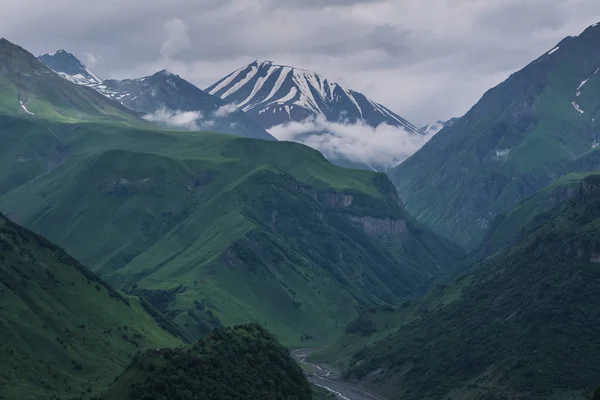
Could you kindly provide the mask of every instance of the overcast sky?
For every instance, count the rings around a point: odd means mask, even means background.
[[[230,72],[256,59],[263,59],[312,70],[351,89],[360,91],[418,125],[464,114],[486,90],[554,46],[562,37],[578,34],[588,26],[600,20],[600,0],[231,0],[32,0],[0,0],[0,35],[24,47],[36,55],[62,48],[75,54],[102,78],[140,77],[166,68],[204,88]]]

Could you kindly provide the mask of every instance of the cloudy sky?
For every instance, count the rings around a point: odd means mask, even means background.
[[[549,49],[563,37],[578,34],[591,24],[600,21],[600,0],[230,0],[52,0],[2,0],[0,16],[0,34],[38,55],[63,48],[74,53],[103,78],[140,77],[166,68],[204,88],[233,70],[256,59],[266,59],[315,71],[350,88],[362,92],[418,125],[463,114],[486,90]]]

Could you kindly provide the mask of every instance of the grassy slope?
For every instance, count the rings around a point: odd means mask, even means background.
[[[61,398],[97,392],[107,386],[111,379],[121,371],[137,351],[155,347],[176,346],[182,342],[177,329],[163,317],[152,316],[139,298],[126,296],[114,291],[92,273],[53,244],[0,216],[0,351],[3,361],[0,371],[0,397],[26,399],[46,399],[52,394]],[[172,330],[173,334],[161,329],[160,325]]]
[[[339,168],[326,161],[320,153],[299,144],[251,140],[216,134],[161,131],[99,123],[53,124],[51,131],[25,120],[4,118],[0,122],[18,127],[24,139],[15,138],[10,128],[0,130],[18,150],[0,154],[0,162],[14,170],[20,179],[5,178],[8,192],[0,198],[0,207],[7,215],[57,242],[120,288],[166,298],[164,310],[192,335],[199,335],[215,314],[225,324],[261,321],[289,345],[301,345],[303,336],[319,344],[333,339],[354,316],[356,308],[397,301],[414,292],[418,286],[445,270],[453,261],[457,249],[414,223],[397,202],[392,186],[382,174]],[[386,229],[386,222],[406,220],[406,231],[370,236],[357,224],[349,222],[348,217],[372,217],[377,228]],[[39,147],[36,143],[46,137],[51,138],[51,145]],[[48,160],[53,161],[51,168],[42,168]],[[63,149],[59,162],[56,149]],[[352,204],[343,204],[350,196]]]
[[[582,179],[587,176],[597,174],[588,172],[575,172],[563,176],[555,181],[547,187],[541,190],[532,196],[524,200],[508,211],[496,217],[478,249],[477,253],[484,256],[492,254],[504,247],[518,242],[522,236],[522,229],[532,222],[537,216],[550,210],[557,205],[579,194]]]
[[[291,357],[286,349],[278,343],[275,338],[258,325],[246,325],[215,331],[191,347],[174,350],[150,351],[136,358],[125,372],[101,398],[108,400],[149,399],[189,400],[198,399],[271,399],[308,400],[312,398],[311,387],[301,369]]]
[[[600,34],[600,28],[590,28],[577,38],[568,38],[560,43],[560,50],[549,56],[544,55],[485,94],[473,108],[453,125],[443,130],[414,155],[389,174],[411,213],[434,229],[470,248],[476,247],[493,218],[552,182],[568,163],[590,151],[595,139],[595,118],[600,108],[597,98],[600,85],[600,74],[593,74],[600,65],[600,56],[593,49]],[[586,113],[579,114],[572,105],[575,100]],[[583,80],[590,79],[577,96],[577,88]]]
[[[5,115],[23,116],[32,119],[40,119],[60,121],[69,123],[88,120],[117,122],[125,124],[144,124],[135,113],[120,104],[105,97],[92,89],[74,84],[62,78],[47,67],[31,54],[20,47],[13,44],[4,39],[0,39],[0,114]],[[21,105],[25,106],[26,110]]]
[[[392,337],[395,332],[429,312],[444,307],[460,298],[462,294],[462,289],[471,282],[472,276],[461,276],[460,278],[446,284],[440,284],[425,295],[414,300],[408,300],[398,307],[377,307],[361,311],[356,319],[346,326],[344,334],[338,338],[334,344],[322,350],[311,355],[311,360],[332,364],[343,370],[349,367],[353,361],[354,355],[360,351]]]
[[[524,399],[547,398],[580,399],[597,385],[600,343],[595,333],[600,312],[596,301],[600,279],[597,257],[600,251],[600,196],[600,182],[596,174],[583,179],[580,196],[559,205],[530,223],[522,240],[509,251],[488,260],[469,275],[458,279],[470,279],[469,284],[462,288],[460,297],[442,307],[431,310],[415,319],[402,320],[388,337],[356,352],[350,360],[348,374],[352,378],[362,380],[395,398],[438,399],[515,398]],[[344,340],[353,342],[348,335]]]

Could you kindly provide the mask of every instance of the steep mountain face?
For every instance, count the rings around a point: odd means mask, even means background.
[[[236,399],[274,399],[309,400],[313,399],[311,388],[302,370],[291,357],[287,349],[277,342],[275,338],[259,325],[253,324],[215,331],[192,347],[179,349],[165,349],[157,351],[150,351],[137,357],[127,370],[101,398],[108,400],[167,399],[171,400]]]
[[[396,310],[384,310],[365,314],[346,329],[347,333],[341,341],[356,349],[346,360],[348,376],[366,383],[389,395],[391,399],[458,399],[503,398],[526,399],[555,398],[586,399],[597,385],[600,340],[596,334],[600,309],[596,300],[600,283],[600,180],[598,175],[590,175],[580,181],[577,195],[531,221],[525,228],[521,239],[506,252],[497,254],[480,265],[473,265],[452,282],[437,288],[426,297],[406,304]],[[380,339],[369,340],[370,335]]]
[[[93,273],[56,246],[45,239],[17,225],[0,215],[0,354],[3,361],[0,367],[0,397],[8,399],[35,399],[87,397],[97,393],[125,368],[137,351],[155,347],[176,346],[182,343],[181,332],[144,300],[123,295],[110,287]]]
[[[63,77],[77,84],[92,87],[96,87],[102,84],[103,80],[86,67],[81,61],[77,59],[74,55],[63,50],[59,50],[53,54],[45,54],[38,57],[40,61]]]
[[[329,163],[316,151],[295,143],[260,141],[213,134],[194,135],[107,125],[53,125],[51,137],[44,126],[3,119],[9,128],[0,131],[16,149],[3,155],[0,162],[10,168],[0,173],[7,192],[0,197],[0,209],[16,220],[56,241],[118,288],[148,297],[160,309],[196,338],[213,326],[261,321],[288,345],[325,343],[335,337],[360,308],[379,304],[392,304],[413,294],[422,284],[448,269],[457,255],[456,248],[416,223],[403,209],[386,175],[340,168]],[[66,147],[72,144],[54,169],[38,168],[56,157],[53,149]],[[38,146],[51,138],[47,146]]]
[[[31,118],[38,117],[60,121],[71,122],[109,119],[132,124],[143,123],[135,113],[118,103],[105,98],[95,91],[85,87],[74,84],[63,79],[28,52],[4,39],[0,39],[0,114],[26,116]]]
[[[115,80],[101,80],[73,55],[61,50],[52,55],[46,54],[39,57],[42,62],[66,79],[77,84],[89,87],[135,111],[146,115],[148,120],[171,127],[190,130],[207,130],[260,139],[276,140],[256,122],[238,109],[205,92],[178,76],[166,71],[161,71],[153,75],[137,79]]]
[[[574,160],[593,150],[597,145],[597,120],[600,109],[600,53],[596,51],[600,35],[600,28],[597,24],[588,28],[579,36],[566,38],[555,47],[496,87],[488,91],[470,111],[451,126],[443,129],[417,153],[389,173],[410,212],[429,226],[471,248],[477,245],[494,217],[550,183]]]
[[[267,129],[279,125],[294,121],[302,121],[308,118],[321,118],[331,122],[346,122],[351,123],[362,122],[373,127],[383,123],[393,126],[400,126],[412,133],[421,133],[419,129],[385,107],[370,100],[360,93],[347,89],[312,72],[287,66],[277,65],[270,61],[256,61],[233,72],[206,89],[209,93],[219,97],[228,103],[233,103],[257,120]]]

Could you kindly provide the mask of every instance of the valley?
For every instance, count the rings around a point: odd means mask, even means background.
[[[268,399],[279,400],[589,400],[600,383],[600,268],[600,172],[597,117],[600,112],[600,24],[592,25],[576,36],[568,36],[486,93],[464,116],[417,126],[363,94],[316,73],[289,65],[257,60],[223,76],[203,90],[181,76],[150,64],[136,71],[141,78],[103,79],[66,49],[36,57],[21,46],[0,38],[0,391],[0,400],[131,400]],[[404,140],[377,143],[377,150],[402,145],[366,162],[338,141],[332,154],[325,146],[341,125],[350,133],[354,150],[379,139],[361,134],[388,128]],[[181,61],[167,60],[175,44],[191,52],[192,44],[181,40],[161,46],[162,63],[181,69]],[[300,125],[322,127],[291,138],[276,134]],[[99,62],[91,53],[82,53],[90,66]],[[233,58],[223,65],[244,65]],[[322,141],[308,146],[307,137]]]

